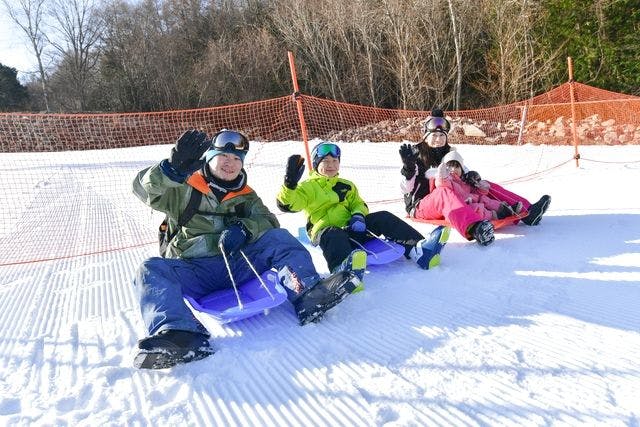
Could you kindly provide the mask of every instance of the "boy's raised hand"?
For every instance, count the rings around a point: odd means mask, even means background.
[[[193,129],[185,132],[179,137],[171,151],[169,162],[175,170],[184,175],[188,175],[200,167],[201,164],[200,159],[210,146],[211,142],[207,137],[206,133]]]
[[[305,167],[304,164],[304,158],[301,156],[296,154],[292,155],[288,158],[287,165],[284,180],[284,185],[288,188],[295,189],[304,172]]]

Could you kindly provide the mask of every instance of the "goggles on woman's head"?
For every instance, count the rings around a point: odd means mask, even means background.
[[[450,123],[446,118],[442,117],[431,117],[424,123],[424,133],[441,132],[448,133],[451,127]]]
[[[227,150],[235,150],[247,152],[249,149],[249,141],[244,135],[236,131],[234,131],[223,129],[223,130],[214,135],[211,142],[211,149],[222,151]]]
[[[335,158],[339,158],[341,154],[341,150],[336,144],[330,143],[321,143],[313,149],[312,158],[323,158],[329,155]]]

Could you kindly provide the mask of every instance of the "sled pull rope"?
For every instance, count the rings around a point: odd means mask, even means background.
[[[240,250],[240,252],[244,258],[248,265],[256,276],[259,281],[261,285],[266,291],[268,293],[272,300],[275,300],[275,296],[273,295],[264,281],[251,262],[244,252],[244,251]]]
[[[222,245],[220,243],[219,248],[223,256],[224,262],[229,276],[232,283],[233,287],[238,303],[238,307],[243,310],[243,305],[239,294],[237,286],[230,267],[226,253]]]
[[[371,231],[368,229],[366,229],[367,233],[379,240],[387,246],[392,249],[395,250],[395,247],[385,240],[376,235]]]
[[[361,243],[356,240],[352,238],[349,238],[349,240],[361,249],[366,252],[368,256],[371,255],[372,255],[376,258],[380,257],[375,253],[373,251],[369,250],[362,245]]]

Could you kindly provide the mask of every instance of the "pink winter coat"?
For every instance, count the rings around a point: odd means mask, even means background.
[[[435,182],[435,187],[447,187],[452,189],[456,195],[468,205],[479,215],[485,220],[495,219],[495,210],[499,208],[501,202],[488,197],[489,188],[488,184],[480,188],[475,188],[464,182],[461,178],[454,174],[450,174],[445,177],[436,177]]]

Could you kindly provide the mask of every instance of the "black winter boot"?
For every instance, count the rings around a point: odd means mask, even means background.
[[[470,233],[479,245],[486,246],[492,243],[495,239],[494,234],[494,229],[491,221],[484,221],[480,221],[473,224],[470,229]]]
[[[542,217],[550,205],[551,199],[550,195],[543,195],[538,201],[530,206],[528,211],[528,215],[520,220],[527,225],[533,226],[538,225]]]
[[[523,209],[523,205],[522,202],[519,201],[512,205],[511,206],[512,211],[516,214],[516,215],[521,213]]]
[[[324,313],[336,305],[353,292],[358,290],[361,283],[357,276],[353,272],[347,271],[341,271],[319,281],[313,286],[304,291],[293,304],[301,326],[311,322],[316,322],[320,320]]]
[[[139,351],[134,360],[134,365],[136,368],[149,369],[161,369],[168,368],[180,363],[186,363],[204,358],[214,353],[209,343],[207,335],[190,331],[176,330],[163,330],[152,336],[143,339],[138,342]]]

